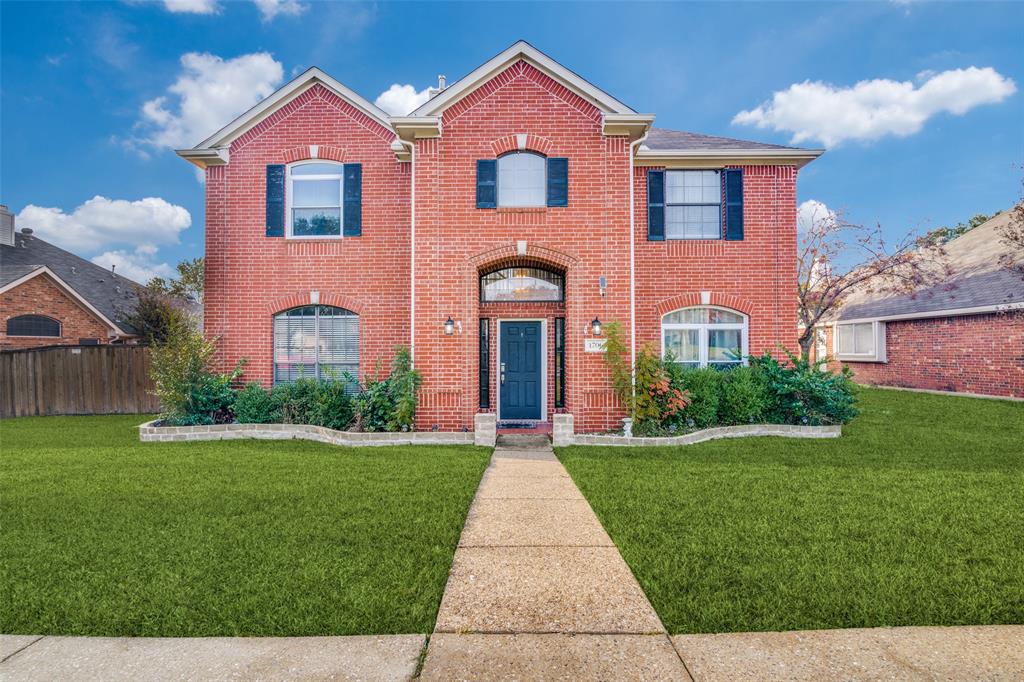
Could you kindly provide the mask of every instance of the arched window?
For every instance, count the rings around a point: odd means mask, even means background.
[[[345,372],[357,377],[359,366],[359,316],[351,311],[336,307],[311,305],[292,309],[275,315],[273,323],[274,383],[289,382],[301,377],[341,381],[346,380]]]
[[[541,207],[546,205],[546,158],[540,155],[532,152],[513,152],[497,158],[498,179],[497,177],[498,207]]]
[[[665,315],[662,319],[662,340],[663,356],[683,365],[694,367],[727,367],[745,363],[748,352],[748,317],[740,313],[729,309],[707,306],[701,306],[676,310]]]
[[[320,161],[295,163],[288,167],[288,236],[294,238],[313,238],[338,237],[342,236],[343,174],[343,164]]]
[[[481,302],[560,302],[564,300],[564,276],[560,273],[537,267],[508,267],[484,274],[480,279]]]
[[[35,337],[61,337],[61,323],[57,320],[42,315],[22,315],[7,319],[6,334],[10,336]]]

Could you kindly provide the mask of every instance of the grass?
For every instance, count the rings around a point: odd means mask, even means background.
[[[302,441],[248,441],[141,444],[135,428],[142,416],[19,418],[0,423],[0,633],[128,636],[325,635],[431,632],[466,512],[489,459],[489,450],[469,447],[342,448]]]
[[[679,448],[564,448],[557,453],[612,537],[671,633],[754,631],[911,625],[1003,624],[1024,622],[1024,404],[872,389],[860,393],[861,414],[836,441],[816,441],[774,438],[723,440]]]

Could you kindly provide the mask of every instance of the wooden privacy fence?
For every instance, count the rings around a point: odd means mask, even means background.
[[[0,417],[44,415],[120,414],[159,412],[159,400],[149,392],[154,388],[149,376],[150,358],[148,347],[131,345],[95,345],[91,346],[56,346],[34,349],[0,351]]]

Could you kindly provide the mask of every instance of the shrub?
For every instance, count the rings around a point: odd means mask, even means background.
[[[161,399],[162,420],[172,425],[193,425],[219,423],[230,421],[234,395],[229,385],[239,376],[245,360],[240,361],[231,374],[218,375],[208,371],[215,349],[215,339],[208,339],[184,319],[175,319],[170,326],[164,342],[153,346],[151,354],[151,376],[155,385],[154,393]]]
[[[751,358],[751,363],[766,384],[769,401],[766,411],[767,421],[774,423],[821,425],[846,423],[858,414],[855,404],[855,388],[848,367],[839,374],[821,370],[824,361],[813,363],[787,352],[789,362],[785,366],[767,353],[759,358]]]
[[[236,394],[234,412],[238,423],[254,423],[258,424],[271,423],[278,423],[282,420],[280,403],[272,392],[265,390],[259,383],[253,382],[248,384]]]
[[[337,430],[345,430],[351,423],[354,416],[354,410],[351,396],[346,391],[347,387],[344,382],[319,381],[319,389],[315,394],[313,405],[307,415],[308,423]]]
[[[357,424],[361,430],[373,432],[411,430],[414,424],[419,388],[421,384],[421,375],[411,365],[411,356],[407,348],[400,346],[395,349],[395,356],[392,362],[390,376],[380,380],[380,364],[376,366],[373,378],[369,378],[354,399]]]
[[[314,412],[317,408],[322,381],[314,378],[299,378],[289,383],[277,385],[273,388],[272,397],[280,406],[282,423],[311,424]]]
[[[698,428],[704,428],[718,424],[720,396],[723,374],[718,370],[711,368],[696,369],[684,368],[674,373],[677,388],[684,390],[689,393],[690,402],[680,415],[687,425]]]
[[[766,384],[762,376],[750,367],[739,366],[731,369],[723,373],[720,380],[721,392],[718,409],[718,421],[722,424],[737,425],[754,423],[762,421],[769,402]]]

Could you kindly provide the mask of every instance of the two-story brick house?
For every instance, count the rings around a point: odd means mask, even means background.
[[[178,154],[206,170],[206,331],[219,337],[223,364],[247,357],[246,376],[268,385],[305,373],[332,377],[345,370],[371,376],[378,362],[386,367],[397,344],[408,346],[423,377],[417,428],[472,429],[477,412],[496,412],[500,421],[546,423],[556,411],[574,414],[576,431],[605,430],[622,417],[600,349],[600,325],[617,321],[632,352],[646,344],[693,365],[735,362],[745,355],[795,344],[796,179],[798,170],[821,152],[652,128],[654,115],[640,114],[526,43],[520,41],[436,95],[408,116],[390,116],[318,69],[310,69],[194,148]]]

